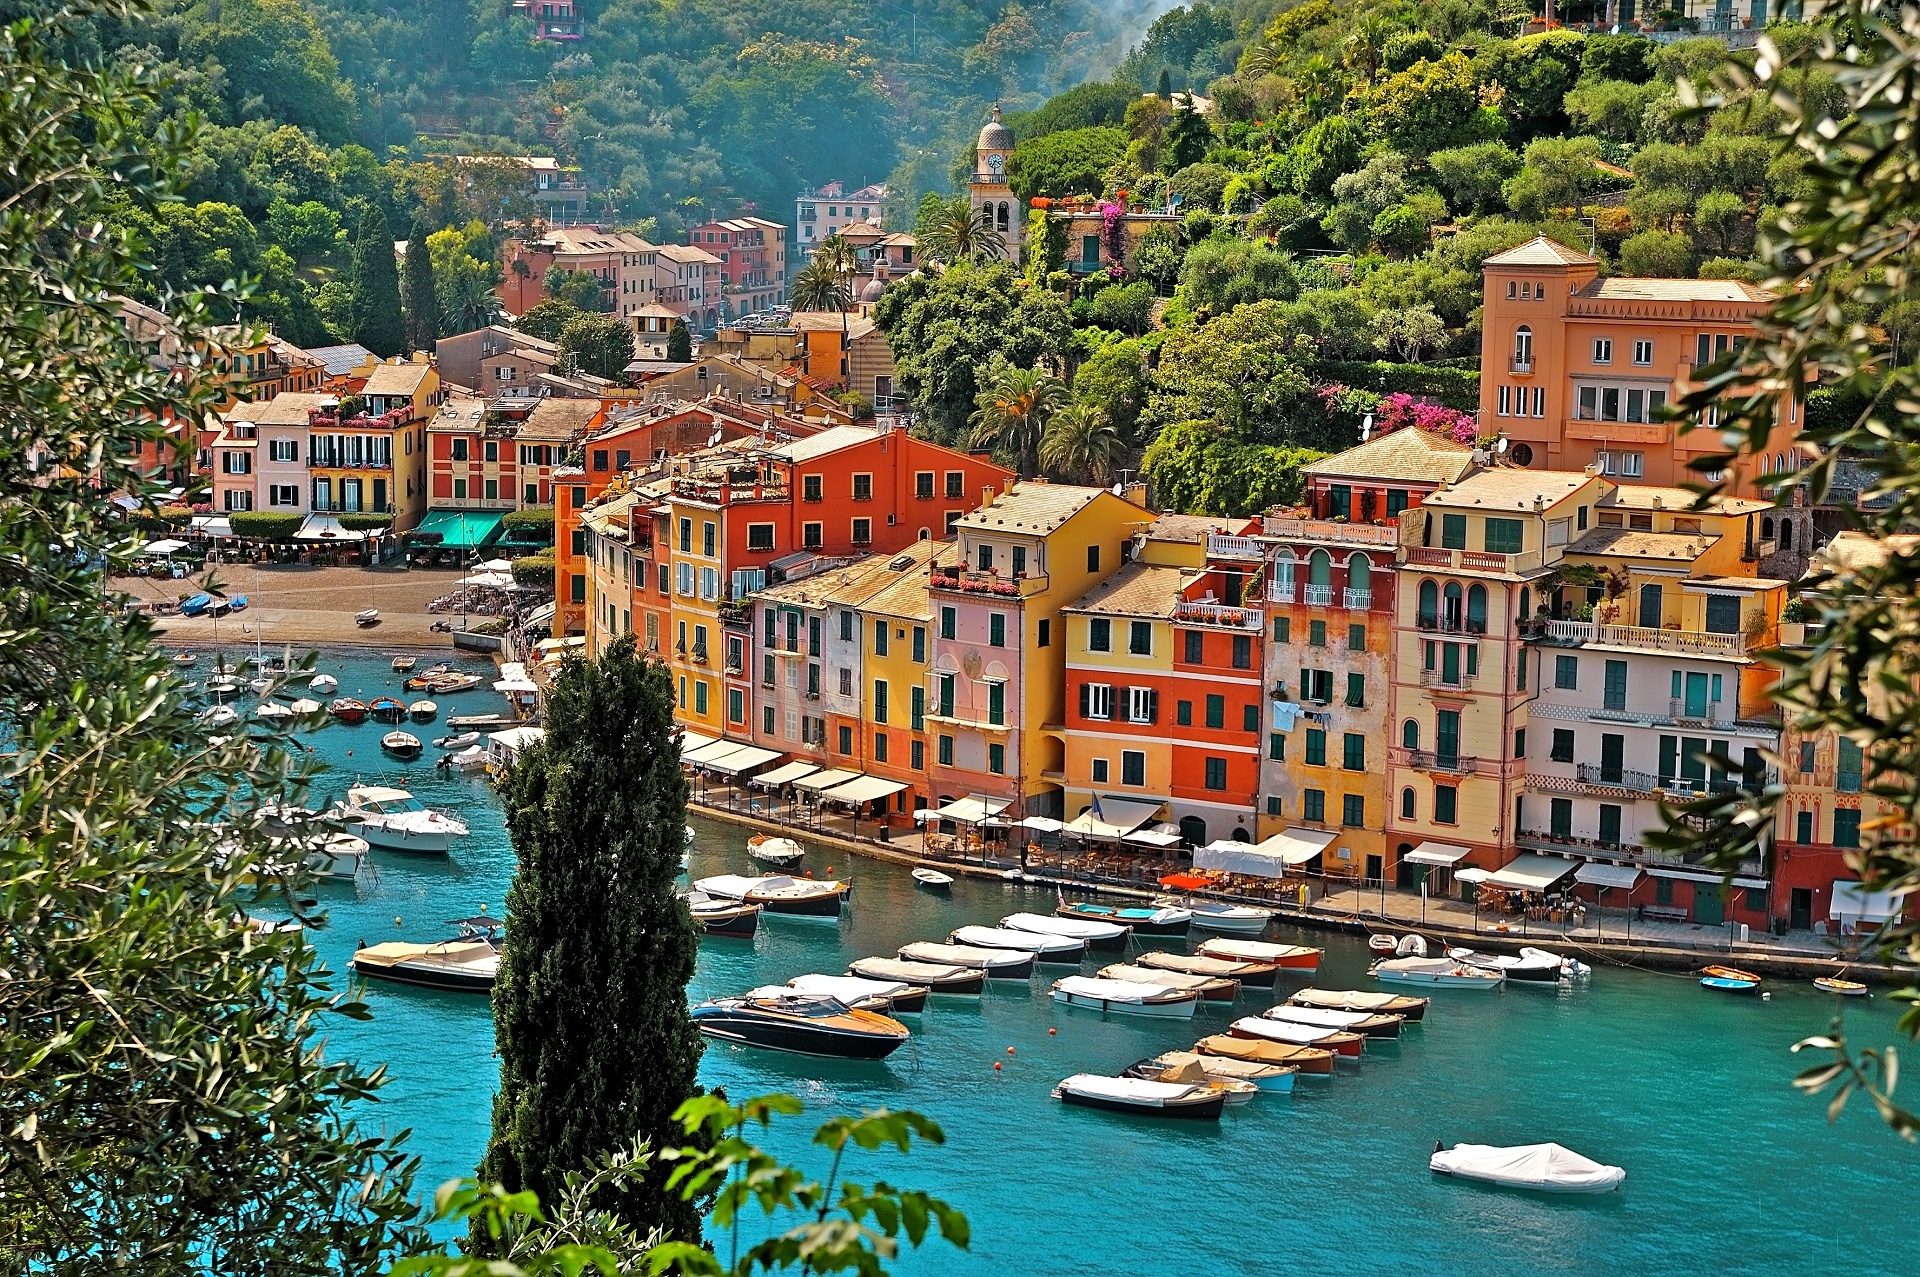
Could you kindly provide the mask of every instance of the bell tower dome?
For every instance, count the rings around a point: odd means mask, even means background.
[[[993,107],[990,120],[981,130],[976,143],[976,166],[970,185],[970,204],[977,217],[983,213],[994,228],[1006,241],[1006,251],[1002,256],[1011,259],[1017,255],[1019,213],[1018,204],[1007,182],[1006,169],[1016,145],[1014,134],[1002,121],[1000,108],[997,104]]]

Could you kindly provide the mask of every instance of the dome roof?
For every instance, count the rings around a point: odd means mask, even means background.
[[[1000,107],[996,104],[993,109],[990,121],[980,132],[977,143],[977,149],[984,151],[1010,151],[1015,148],[1016,140],[1012,131],[1001,122]]]
[[[862,304],[878,302],[882,296],[887,283],[877,274],[864,285],[858,299]]]

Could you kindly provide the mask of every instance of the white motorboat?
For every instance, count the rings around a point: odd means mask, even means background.
[[[786,875],[755,877],[736,875],[718,875],[693,882],[693,887],[715,897],[761,905],[766,913],[786,916],[835,919],[839,917],[845,898],[851,891],[851,884],[833,880],[796,879]]]
[[[326,835],[308,850],[305,860],[306,866],[319,877],[346,880],[355,879],[370,849],[367,841],[352,834],[335,832]]]
[[[416,665],[416,658],[412,656],[402,655],[393,656],[390,666],[392,671],[402,673],[410,672]]]
[[[354,786],[332,814],[375,848],[421,854],[447,854],[454,839],[468,834],[468,827],[453,816],[425,808],[412,794],[402,789],[379,786]]]
[[[274,685],[274,681],[267,677],[256,677],[248,681],[248,686],[256,696],[262,696],[269,692]]]
[[[418,738],[404,731],[393,731],[383,735],[381,739],[381,747],[390,754],[403,759],[417,758],[422,753],[422,746]]]
[[[241,681],[233,675],[225,673],[218,673],[204,681],[203,687],[217,699],[237,695],[242,685]]]
[[[1257,936],[1263,933],[1273,916],[1271,911],[1252,907],[1213,902],[1196,902],[1189,905],[1192,914],[1191,927],[1233,935]]]
[[[488,753],[484,746],[468,746],[470,747],[445,754],[437,761],[436,766],[463,773],[470,773],[484,770],[488,764]]]
[[[232,726],[239,718],[238,712],[229,705],[217,704],[203,711],[201,718],[206,727],[218,729]]]
[[[1225,1090],[1214,1085],[1165,1082],[1133,1078],[1119,1078],[1088,1074],[1077,1074],[1061,1080],[1052,1094],[1064,1102],[1104,1110],[1160,1116],[1218,1120],[1225,1103]]]
[[[469,731],[460,733],[447,735],[437,739],[433,742],[436,747],[449,750],[459,750],[479,744],[481,739],[481,733],[477,731]]]
[[[1326,1029],[1355,1032],[1372,1038],[1398,1038],[1406,1018],[1394,1013],[1351,1011],[1283,1004],[1263,1012],[1265,1018]]]
[[[438,716],[438,707],[435,701],[423,699],[411,703],[407,708],[408,715],[414,722],[432,722]]]
[[[1194,1015],[1201,997],[1197,991],[1168,988],[1159,985],[1083,976],[1068,976],[1054,982],[1051,996],[1057,1002],[1109,1012],[1151,1017],[1189,1019]]]
[[[1386,982],[1462,988],[1490,989],[1499,987],[1505,980],[1504,972],[1467,965],[1448,958],[1405,957],[1380,960],[1368,970],[1373,977]]]
[[[1009,915],[999,920],[1003,928],[1043,935],[1081,940],[1089,950],[1106,951],[1123,951],[1132,930],[1128,926],[1103,921],[1053,916],[1022,912]]]
[[[184,650],[172,657],[174,666],[181,668],[187,668],[193,666],[197,661],[197,653]]]
[[[256,705],[253,711],[254,716],[262,720],[279,721],[292,718],[295,712],[291,707],[267,699]]]
[[[1047,936],[1009,929],[970,925],[958,928],[948,936],[949,943],[978,948],[1024,952],[1033,955],[1037,962],[1052,964],[1078,965],[1085,953],[1085,942],[1069,937]]]
[[[804,849],[796,840],[781,836],[754,834],[747,839],[748,855],[753,859],[783,867],[798,863],[804,857]]]
[[[896,955],[901,962],[964,967],[981,971],[990,979],[1026,980],[1031,976],[1034,964],[1034,954],[1027,952],[928,942],[913,942],[898,948]]]
[[[916,1013],[924,1010],[930,989],[903,981],[820,974],[808,974],[791,978],[787,983],[790,988],[806,993],[832,997],[855,1009],[880,1012],[885,1014]]]
[[[1517,955],[1484,953],[1473,949],[1449,946],[1446,950],[1447,956],[1464,964],[1503,972],[1509,981],[1536,984],[1555,984],[1564,980],[1572,980],[1591,973],[1591,967],[1555,953],[1532,947],[1522,947]]]
[[[1324,1049],[1344,1058],[1358,1058],[1361,1054],[1365,1039],[1358,1033],[1253,1016],[1235,1020],[1228,1031],[1234,1037],[1272,1041],[1289,1045]]]
[[[1470,1179],[1502,1187],[1550,1193],[1596,1194],[1617,1190],[1627,1177],[1624,1168],[1599,1163],[1554,1142],[1519,1146],[1497,1146],[1458,1144],[1447,1150],[1437,1143],[1429,1164],[1432,1171],[1455,1178]]]
[[[303,717],[323,713],[326,707],[320,702],[309,698],[301,698],[292,702],[288,708],[293,715]]]
[[[322,696],[329,695],[338,688],[338,680],[333,676],[323,673],[316,673],[309,682],[309,689],[316,694]]]
[[[689,825],[684,826],[684,844],[690,848],[695,840],[695,830]]]
[[[501,954],[490,938],[464,933],[459,939],[430,944],[387,942],[368,946],[363,943],[350,960],[357,975],[438,990],[483,993],[490,992],[498,972]]]

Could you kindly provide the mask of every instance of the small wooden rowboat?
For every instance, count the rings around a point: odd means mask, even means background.
[[[1710,965],[1701,969],[1701,976],[1750,983],[1757,985],[1762,982],[1762,978],[1758,975],[1739,969],[1721,965]]]
[[[921,867],[911,871],[911,875],[917,885],[930,891],[941,892],[950,891],[954,881],[951,875],[933,869]]]
[[[1821,977],[1813,979],[1812,984],[1822,992],[1845,997],[1862,997],[1869,996],[1868,987],[1863,983],[1832,977]]]
[[[1295,1045],[1261,1039],[1244,1038],[1227,1035],[1213,1035],[1196,1042],[1195,1050],[1202,1054],[1251,1061],[1258,1063],[1296,1067],[1303,1075],[1330,1076],[1334,1070],[1334,1052],[1325,1048]]]
[[[1698,981],[1702,987],[1711,991],[1730,993],[1749,994],[1759,990],[1759,981],[1741,980],[1718,976],[1705,976]]]

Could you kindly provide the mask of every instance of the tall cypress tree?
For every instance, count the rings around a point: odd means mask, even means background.
[[[430,253],[426,242],[428,231],[424,217],[416,216],[413,222],[405,259],[404,297],[406,312],[406,334],[408,351],[432,351],[440,333],[440,307]]]
[[[686,362],[691,360],[691,336],[685,321],[677,318],[669,330],[666,345],[666,359],[670,362]]]
[[[675,893],[688,793],[675,736],[671,678],[665,665],[640,655],[630,634],[593,661],[569,659],[546,697],[546,738],[522,754],[506,782],[507,819],[519,866],[506,898],[506,936],[492,1003],[501,1081],[480,1178],[557,1201],[565,1175],[643,1135],[659,1150],[685,1142],[670,1114],[697,1089],[701,1040],[688,1015],[685,990],[694,968],[697,940],[689,914]],[[642,1184],[600,1204],[643,1232],[663,1225],[675,1239],[699,1242],[698,1211],[663,1186],[671,1164],[658,1163]]]
[[[403,317],[392,233],[387,218],[378,205],[372,203],[362,217],[355,246],[353,293],[353,339],[383,359],[401,352],[406,343],[407,332]]]

